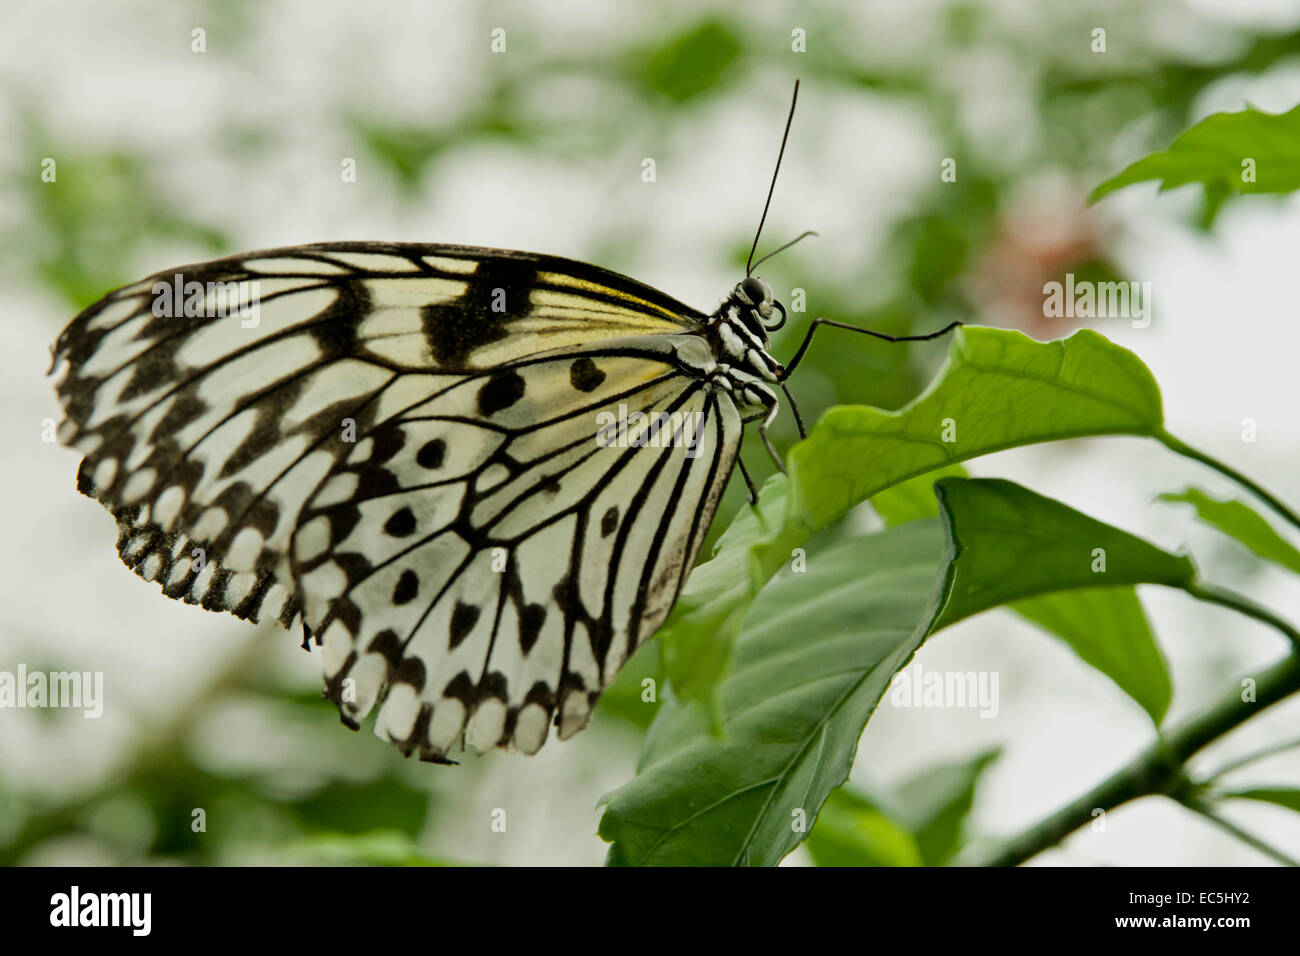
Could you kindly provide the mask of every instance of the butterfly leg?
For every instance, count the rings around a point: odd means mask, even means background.
[[[803,440],[808,437],[807,432],[796,402],[783,380],[779,385],[783,393],[786,397],[788,401],[795,420],[800,439]]]
[[[783,474],[787,474],[782,460],[768,436],[768,430],[779,411],[780,405],[775,393],[765,385],[760,383],[754,383],[747,386],[745,390],[745,399],[765,405],[765,412],[758,427],[759,435],[777,468]]]
[[[749,504],[756,507],[758,493],[750,475],[744,465],[743,459],[737,454],[736,461],[748,488],[748,496]],[[741,421],[743,427],[762,420],[767,415],[766,411],[761,411],[744,416]]]
[[[743,417],[742,424],[748,424],[759,420],[759,435],[777,468],[782,474],[786,473],[784,465],[768,435],[768,430],[779,411],[780,405],[776,392],[765,382],[754,377],[747,381],[743,381],[742,386],[737,392],[744,403],[751,406],[763,405],[763,411]]]
[[[738,454],[736,458],[736,462],[748,489],[748,502],[751,506],[756,508],[758,495],[754,484],[744,464],[742,457]]]

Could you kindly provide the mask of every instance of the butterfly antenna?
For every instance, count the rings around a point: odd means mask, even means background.
[[[809,230],[767,254],[752,265],[751,269],[757,269],[764,262],[791,247],[803,239],[812,236],[818,236],[817,232]]]
[[[791,126],[795,109],[800,82],[796,79],[790,109],[782,139],[777,161],[771,183],[758,228],[746,263],[746,277],[751,274],[753,266],[751,265],[769,208]]]

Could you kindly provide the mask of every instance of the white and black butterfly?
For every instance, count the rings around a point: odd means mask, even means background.
[[[817,319],[788,368],[770,355],[768,333],[785,322],[785,310],[751,268],[718,309],[706,315],[636,281],[596,267],[548,256],[470,246],[368,243],[319,244],[243,254],[161,273],[111,293],[75,318],[53,348],[64,419],[58,437],[83,454],[77,486],[115,514],[121,560],[170,596],[249,619],[302,620],[306,639],[322,648],[326,690],[352,728],[378,705],[375,733],[423,759],[443,762],[456,744],[537,752],[554,723],[562,740],[584,727],[600,693],[669,613],[697,554],[737,458],[744,424],[756,420],[764,433],[778,410],[777,392],[808,346]]]

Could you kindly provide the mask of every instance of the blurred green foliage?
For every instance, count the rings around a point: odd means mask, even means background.
[[[707,93],[716,93],[739,59],[742,49],[740,31],[733,25],[712,20],[705,20],[673,36],[666,42],[647,49],[634,52],[628,59],[631,66],[626,75],[628,83],[664,97],[677,105]]]
[[[1000,754],[996,748],[956,763],[939,765],[920,772],[879,797],[873,797],[855,787],[845,786],[835,791],[823,807],[806,845],[811,856],[821,866],[886,866],[943,865],[950,862],[962,845],[967,820],[975,801],[977,785],[984,771]]]
[[[1089,196],[1095,202],[1116,190],[1138,182],[1158,180],[1164,190],[1192,183],[1202,183],[1218,203],[1230,193],[1290,193],[1300,187],[1300,106],[1284,114],[1269,114],[1252,109],[1212,115],[1179,135],[1165,151],[1146,156],[1096,187]],[[1243,155],[1242,144],[1249,144],[1249,155]]]
[[[59,188],[49,188],[38,177],[29,192],[32,218],[39,228],[24,244],[15,243],[19,255],[33,257],[32,268],[41,281],[77,310],[90,304],[112,289],[131,281],[132,253],[145,241],[175,240],[194,244],[215,254],[229,249],[229,240],[220,229],[192,220],[173,201],[160,195],[153,181],[159,159],[123,152],[83,153],[78,147],[52,143],[31,123],[25,141],[33,148],[23,166],[39,170],[45,157],[58,157],[52,171]]]

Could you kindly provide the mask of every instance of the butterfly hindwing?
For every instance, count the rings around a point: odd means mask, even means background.
[[[439,760],[463,732],[474,747],[513,746],[531,754],[541,746],[555,714],[562,739],[584,727],[593,703],[633,650],[663,621],[690,567],[731,469],[740,433],[739,416],[729,399],[716,397],[664,359],[637,354],[594,348],[527,360],[462,381],[386,418],[379,416],[307,508],[294,542],[294,574],[305,600],[305,618],[324,646],[328,689],[349,721],[360,720],[382,699],[375,730],[405,749]],[[620,405],[641,414],[621,440],[614,429],[598,442],[599,422],[618,419]],[[493,397],[506,378],[513,382],[509,406]],[[397,394],[376,405],[402,406]],[[655,344],[668,350],[671,336]]]

